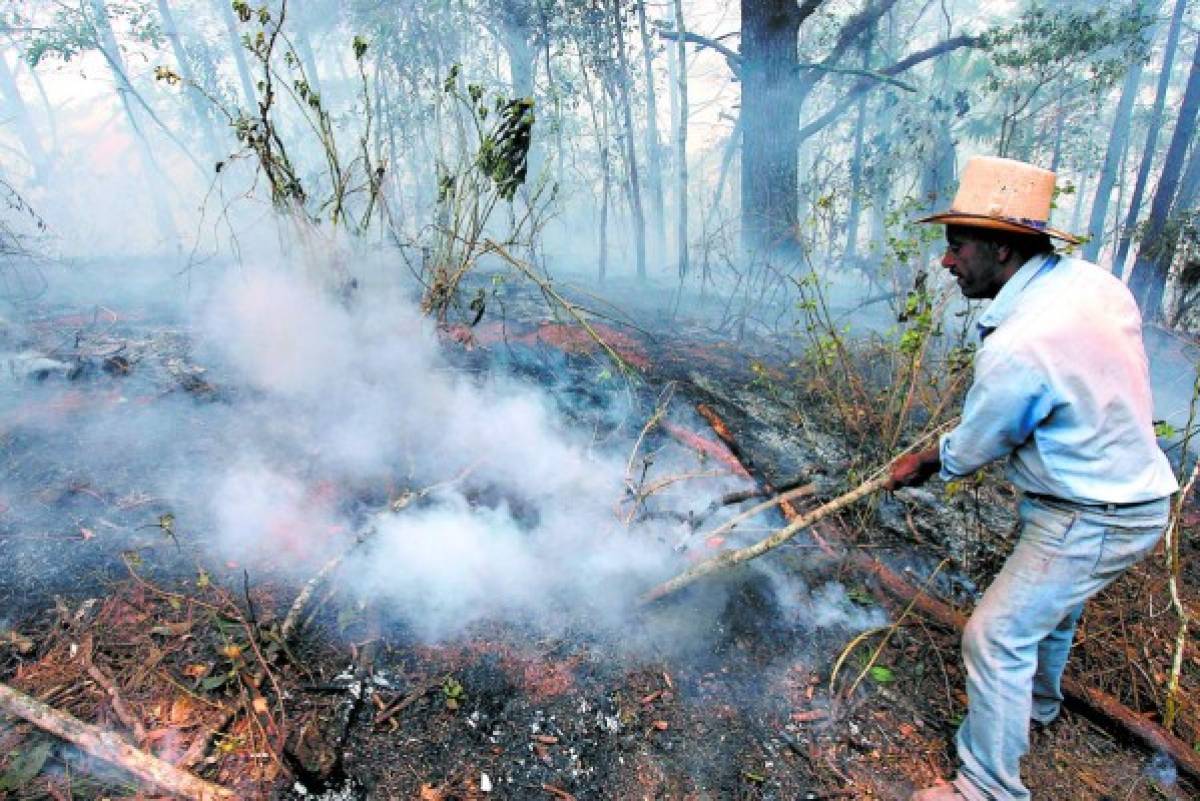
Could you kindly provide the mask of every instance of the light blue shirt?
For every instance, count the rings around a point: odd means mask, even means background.
[[[1091,263],[1057,254],[1033,257],[1008,280],[978,320],[982,344],[976,358],[974,381],[967,395],[960,424],[940,440],[943,479],[949,480],[968,475],[991,462],[1008,456],[1007,477],[1021,490],[1081,503],[1133,503],[1166,497],[1179,489],[1169,463],[1156,441],[1152,421],[1152,401],[1139,312],[1130,292],[1120,280]]]

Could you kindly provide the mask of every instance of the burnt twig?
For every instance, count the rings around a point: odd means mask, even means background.
[[[35,726],[70,742],[88,754],[118,766],[151,785],[183,798],[199,801],[213,801],[236,798],[235,794],[231,791],[201,779],[130,745],[118,736],[47,705],[5,684],[0,683],[0,710],[22,718]]]

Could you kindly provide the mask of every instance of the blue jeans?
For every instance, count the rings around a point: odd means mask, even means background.
[[[1164,532],[1169,513],[1169,498],[1125,507],[1090,507],[1026,497],[1020,507],[1021,532],[1015,548],[972,614],[963,633],[963,656],[967,671],[968,713],[957,734],[957,750],[961,765],[954,785],[971,801],[1025,801],[1031,797],[1020,776],[1020,760],[1028,752],[1030,720],[1049,722],[1058,715],[1062,699],[1060,680],[1084,603],[1152,550]]]

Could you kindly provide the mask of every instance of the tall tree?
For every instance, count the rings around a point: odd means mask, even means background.
[[[1130,288],[1138,302],[1144,318],[1155,321],[1160,318],[1167,274],[1172,254],[1172,237],[1164,236],[1173,210],[1187,151],[1195,133],[1197,114],[1200,109],[1200,42],[1197,43],[1178,117],[1164,161],[1139,249],[1129,280]]]
[[[133,107],[136,100],[157,123],[158,121],[132,85],[109,18],[106,0],[90,0],[92,33],[95,45],[104,57],[114,79],[115,87],[128,124],[133,133],[146,177],[158,177],[164,174],[154,155],[153,150],[140,125]],[[168,241],[177,240],[177,230],[160,192],[150,191],[150,195],[160,233]]]
[[[677,31],[680,35],[676,40],[678,68],[679,123],[676,135],[676,174],[678,202],[677,207],[677,229],[678,275],[681,280],[686,278],[689,268],[688,207],[688,169],[687,160],[688,106],[687,64],[685,38],[682,34],[686,31],[681,0],[674,0],[674,13]]]
[[[1122,275],[1140,212],[1145,190],[1156,153],[1158,137],[1162,123],[1166,100],[1170,84],[1174,59],[1178,46],[1183,19],[1188,0],[1176,0],[1166,39],[1153,108],[1147,124],[1147,136],[1124,224],[1121,230],[1118,247],[1113,259],[1113,273],[1118,276]]]
[[[615,33],[618,71],[615,77],[618,101],[624,125],[623,135],[627,173],[627,183],[633,219],[636,268],[638,277],[644,279],[646,275],[646,247],[645,224],[636,152],[631,100],[629,90],[630,74],[624,35],[624,23],[621,11],[621,0],[612,0],[610,5],[611,21]]]
[[[799,67],[798,32],[802,22],[822,5],[823,0],[806,0],[799,6],[795,0],[741,0],[741,114],[743,138],[741,169],[743,242],[749,248],[776,245],[791,237],[797,221],[798,191],[798,133],[800,102],[794,82]]]
[[[232,55],[240,81],[243,96],[242,100],[246,107],[251,109],[255,107],[257,97],[254,84],[245,54],[241,36],[231,4],[229,0],[212,0],[224,25]]]
[[[846,220],[845,245],[843,253],[843,262],[852,264],[857,256],[857,247],[864,189],[863,174],[864,149],[867,103],[866,97],[860,97],[857,101],[856,118],[849,170],[849,207]],[[864,71],[870,68],[872,37],[867,35],[862,48],[862,64]]]
[[[156,0],[158,11],[162,21],[164,34],[170,43],[194,120],[202,136],[209,155],[215,157],[219,156],[219,151],[208,104],[203,95],[182,42],[181,34],[172,9],[169,0]]]
[[[662,256],[664,239],[664,193],[662,183],[662,148],[659,138],[657,96],[654,74],[653,55],[654,45],[647,22],[645,0],[636,0],[639,30],[641,41],[645,82],[646,123],[645,130],[646,181],[650,204],[650,234],[649,242],[652,262]]]
[[[50,175],[50,160],[42,144],[15,79],[4,56],[0,53],[0,93],[9,111],[9,117],[38,181],[44,181]]]
[[[505,52],[509,65],[511,88],[516,97],[533,97],[536,65],[536,54],[533,41],[534,35],[532,0],[503,0],[495,5],[499,23],[500,42]]]
[[[1120,166],[1123,162],[1128,146],[1134,104],[1141,82],[1145,51],[1153,37],[1153,28],[1148,28],[1142,44],[1135,52],[1124,80],[1105,154],[1105,158],[1091,209],[1087,232],[1089,239],[1084,248],[1084,257],[1090,261],[1096,261],[1103,243],[1105,222],[1111,197]],[[1159,0],[1134,0],[1135,13],[1157,14],[1160,4]]]
[[[1128,145],[1134,101],[1140,85],[1142,72],[1142,62],[1139,58],[1131,64],[1126,75],[1118,104],[1115,110],[1112,129],[1106,148],[1104,161],[1091,209],[1087,232],[1088,240],[1083,249],[1084,258],[1096,262],[1103,243],[1105,223],[1111,196],[1116,182],[1118,171]]]

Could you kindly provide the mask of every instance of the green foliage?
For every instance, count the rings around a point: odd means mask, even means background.
[[[53,744],[50,740],[37,739],[13,755],[4,774],[0,776],[0,790],[11,791],[19,790],[26,786],[40,773],[53,749]]]
[[[894,682],[895,678],[894,672],[885,666],[875,665],[869,669],[868,674],[872,680],[879,684],[886,684]]]
[[[458,302],[458,286],[486,246],[485,234],[499,203],[513,204],[527,177],[527,161],[535,117],[532,98],[511,98],[487,91],[481,83],[462,83],[462,67],[455,63],[441,83],[442,97],[447,106],[440,112],[449,119],[447,141],[453,158],[435,163],[437,215],[439,221],[427,291],[421,307],[444,320],[450,308]],[[515,217],[506,240],[512,242],[533,223],[539,193],[536,188],[529,199],[530,208],[523,217]],[[480,316],[476,307],[467,307],[477,323]]]
[[[1082,67],[1087,70],[1093,92],[1110,86],[1124,74],[1125,69],[1132,60],[1146,56],[1146,44],[1143,35],[1154,22],[1154,17],[1143,9],[1113,8],[1108,6],[1073,8],[1066,4],[1033,3],[1012,26],[987,32],[985,44],[991,51],[993,61],[1001,69],[988,76],[988,89],[999,91],[1007,86],[1014,73],[1046,74],[1055,71]]]
[[[446,677],[441,687],[443,698],[446,708],[453,711],[459,709],[468,697],[465,687],[453,677]]]
[[[39,26],[28,42],[24,57],[31,67],[36,67],[48,58],[57,58],[66,63],[87,52],[104,49],[106,32],[124,39],[159,47],[163,41],[163,35],[156,12],[149,3],[130,0],[107,0],[107,19],[96,18],[89,3],[57,4],[49,20]]]
[[[1045,109],[1052,108],[1059,116],[1072,109],[1077,117],[1084,112],[1078,105],[1082,96],[1098,103],[1134,60],[1147,58],[1147,34],[1155,19],[1141,7],[1131,9],[1124,4],[1117,8],[1103,4],[1052,3],[1034,2],[1012,25],[991,30],[983,36],[991,65],[982,79],[982,95],[995,99],[991,116],[985,115],[976,120],[976,136],[994,137],[997,124],[1000,128],[996,151],[999,155],[1022,154],[1033,146],[1035,127],[1032,123]]]

